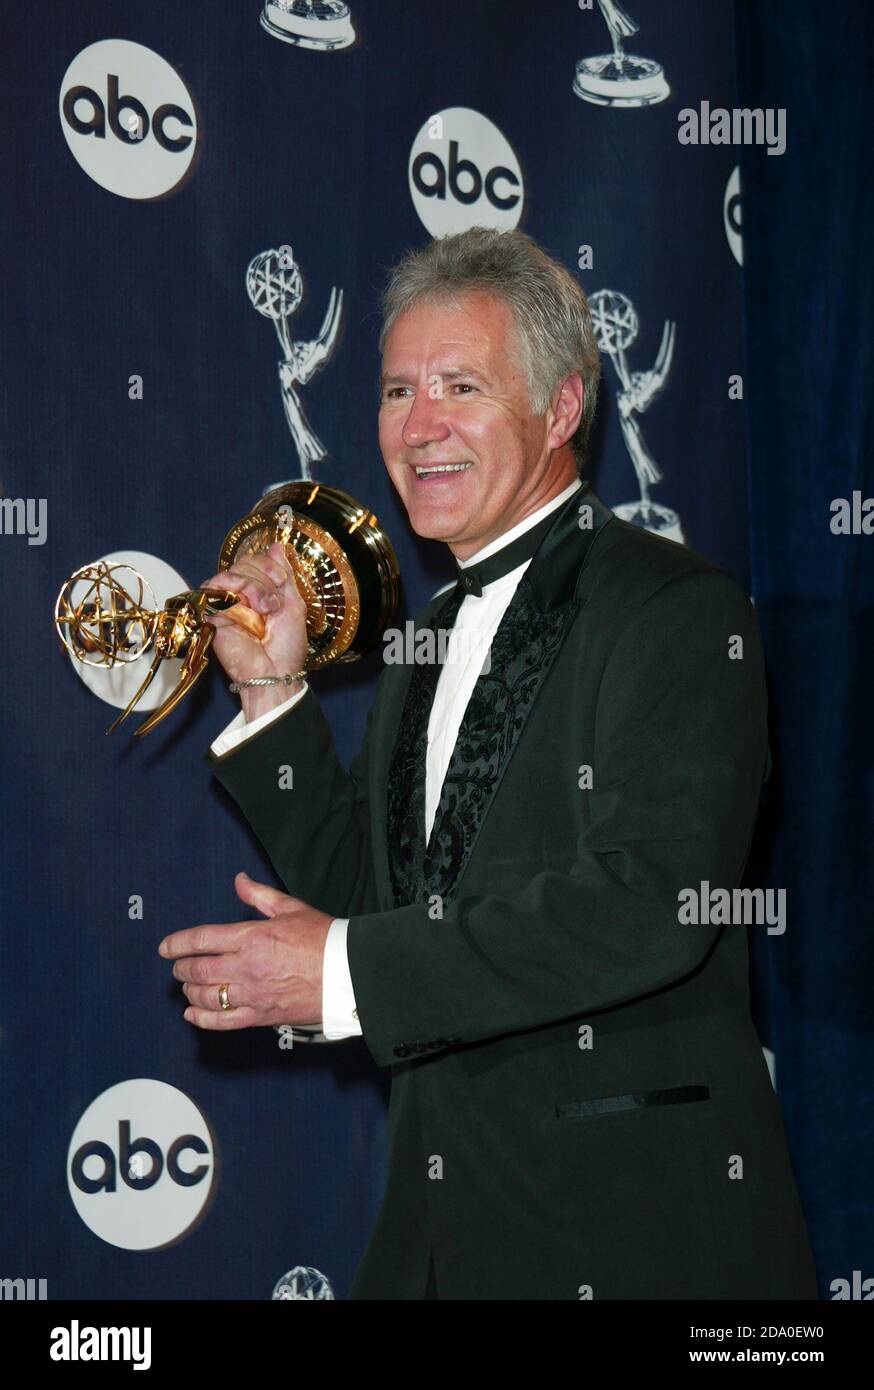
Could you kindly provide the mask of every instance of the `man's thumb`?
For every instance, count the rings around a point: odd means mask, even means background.
[[[253,880],[243,871],[235,876],[235,888],[240,899],[267,917],[271,917],[288,910],[289,906],[294,900],[274,887]]]

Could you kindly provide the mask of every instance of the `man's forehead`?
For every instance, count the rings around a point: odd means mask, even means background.
[[[484,333],[494,328],[505,328],[508,319],[512,318],[510,307],[501,296],[482,290],[468,290],[446,299],[431,299],[424,297],[416,301],[398,317],[390,333],[389,338],[429,332],[444,332],[467,340],[472,333]]]
[[[508,307],[493,296],[467,294],[456,304],[416,304],[397,319],[388,336],[383,357],[383,379],[401,372],[420,369],[424,363],[446,372],[493,372],[499,368],[507,347]]]

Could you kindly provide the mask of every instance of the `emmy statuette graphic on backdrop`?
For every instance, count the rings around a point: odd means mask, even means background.
[[[328,305],[318,338],[304,342],[294,342],[289,321],[300,305],[303,295],[302,277],[291,248],[284,245],[263,252],[253,258],[246,271],[246,286],[250,302],[262,316],[272,319],[284,355],[278,366],[284,412],[298,455],[303,479],[311,479],[310,464],[323,458],[327,452],[306,421],[295,386],[305,386],[330,358],[337,336],[342,308],[343,292],[332,287]]]
[[[221,548],[218,569],[225,572],[240,558],[265,552],[272,543],[281,543],[307,610],[308,652],[304,669],[309,672],[335,662],[353,662],[374,646],[395,611],[399,595],[399,569],[394,549],[374,514],[347,493],[311,480],[300,480],[282,485],[265,495],[228,533]],[[206,668],[216,629],[204,619],[222,611],[258,640],[263,637],[268,621],[245,605],[234,592],[203,588],[172,596],[159,608],[146,579],[130,566],[100,562],[80,568],[63,583],[55,607],[55,627],[71,660],[109,669],[138,660],[150,649],[154,659],[137,691],[107,733],[126,719],[150,685],[164,660],[183,657],[178,685],[135,731],[142,737],[165,718],[198,681]]]
[[[321,1271],[309,1266],[295,1266],[278,1280],[272,1294],[272,1301],[305,1300],[334,1300],[334,1293],[329,1280]]]
[[[651,501],[649,489],[663,477],[645,441],[635,416],[645,412],[663,390],[669,373],[673,356],[676,325],[670,321],[665,322],[660,346],[653,369],[642,372],[630,372],[625,352],[637,339],[639,326],[638,317],[631,300],[622,293],[604,289],[592,294],[589,301],[594,330],[600,351],[610,357],[621,386],[616,396],[623,437],[637,476],[641,500],[631,503],[614,505],[612,509],[621,518],[671,540],[684,543],[681,521],[676,511]]]
[[[599,7],[609,29],[612,45],[612,53],[582,59],[577,62],[573,90],[578,97],[593,104],[618,108],[642,107],[659,103],[669,96],[670,90],[661,65],[653,60],[625,53],[622,41],[636,33],[639,27],[615,0],[598,0]]]
[[[343,0],[267,0],[260,16],[260,24],[268,33],[284,42],[305,48],[328,51],[345,48],[354,43],[356,36],[348,4]]]

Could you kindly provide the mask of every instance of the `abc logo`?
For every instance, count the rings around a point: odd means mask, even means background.
[[[727,240],[734,256],[739,265],[743,265],[743,242],[742,238],[740,168],[736,166],[728,181],[724,196],[724,223]]]
[[[182,79],[160,55],[136,43],[124,40],[103,40],[81,51],[69,66],[61,84],[60,115],[63,133],[77,162],[99,185],[120,196],[143,200],[159,198],[179,187],[191,170],[197,143],[197,120],[194,102]]]
[[[88,1193],[116,1192],[118,1176],[131,1188],[142,1191],[151,1187],[160,1179],[164,1166],[164,1156],[158,1144],[144,1136],[132,1141],[130,1120],[120,1120],[118,1127],[118,1160],[111,1146],[99,1139],[82,1144],[72,1157],[71,1178],[80,1191]],[[201,1164],[190,1171],[183,1170],[179,1161],[183,1149],[202,1154],[210,1153],[208,1145],[195,1134],[186,1134],[174,1140],[167,1153],[166,1170],[171,1180],[183,1186],[193,1186],[202,1181],[209,1170],[209,1165]],[[99,1175],[92,1178],[87,1176],[85,1162],[93,1156],[103,1164]]]
[[[476,225],[509,231],[518,225],[523,206],[523,183],[520,167],[514,151],[498,128],[479,112],[463,107],[454,107],[435,114],[420,129],[413,143],[409,163],[410,192],[418,216],[431,235],[437,237],[459,232]]]
[[[75,1128],[68,1155],[68,1187],[75,1207],[87,1226],[104,1241],[126,1249],[151,1250],[163,1248],[189,1233],[203,1215],[213,1186],[215,1145],[206,1119],[187,1095],[163,1082],[138,1078],[115,1085],[92,1102]]]

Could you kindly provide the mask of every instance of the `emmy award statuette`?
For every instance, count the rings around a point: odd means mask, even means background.
[[[344,0],[267,0],[260,17],[261,26],[272,36],[292,45],[315,50],[332,51],[344,48],[354,43],[356,37],[349,7]]]
[[[304,669],[309,672],[335,662],[353,662],[373,647],[395,612],[399,595],[399,570],[395,552],[374,514],[343,491],[307,479],[283,484],[262,497],[254,509],[233,526],[221,546],[218,569],[227,572],[238,558],[263,553],[274,543],[280,542],[307,608],[308,653]],[[257,640],[263,636],[267,622],[232,593],[204,588],[174,595],[160,608],[146,579],[129,565],[101,562],[80,568],[64,582],[56,601],[54,619],[60,641],[73,661],[108,669],[138,660],[152,648],[153,660],[140,686],[107,733],[124,721],[149,687],[164,659],[183,657],[178,685],[135,731],[141,737],[162,721],[194,686],[206,668],[216,629],[204,619],[220,611],[243,627]]]
[[[303,479],[311,479],[310,465],[324,458],[326,451],[306,420],[296,387],[305,386],[331,356],[339,328],[343,297],[342,290],[332,289],[319,336],[311,341],[295,341],[290,323],[303,298],[303,280],[291,248],[286,246],[265,251],[253,258],[246,271],[246,286],[251,304],[261,315],[273,321],[283,354],[278,366],[284,413],[299,457]]]
[[[589,301],[595,335],[600,351],[611,359],[619,381],[617,401],[623,438],[635,471],[640,491],[640,500],[630,503],[614,504],[613,511],[624,520],[678,543],[685,543],[680,518],[675,511],[652,500],[649,489],[662,480],[663,475],[645,440],[636,417],[646,411],[664,390],[673,360],[676,324],[668,319],[664,325],[660,347],[653,367],[644,371],[631,371],[625,352],[636,342],[639,330],[638,316],[631,300],[620,292],[604,289],[591,294]]]
[[[669,97],[670,91],[662,66],[654,60],[626,53],[622,41],[635,34],[639,27],[615,0],[598,0],[598,4],[609,31],[612,44],[611,53],[582,59],[577,62],[573,90],[578,97],[592,104],[616,108],[634,108],[656,104]]]

